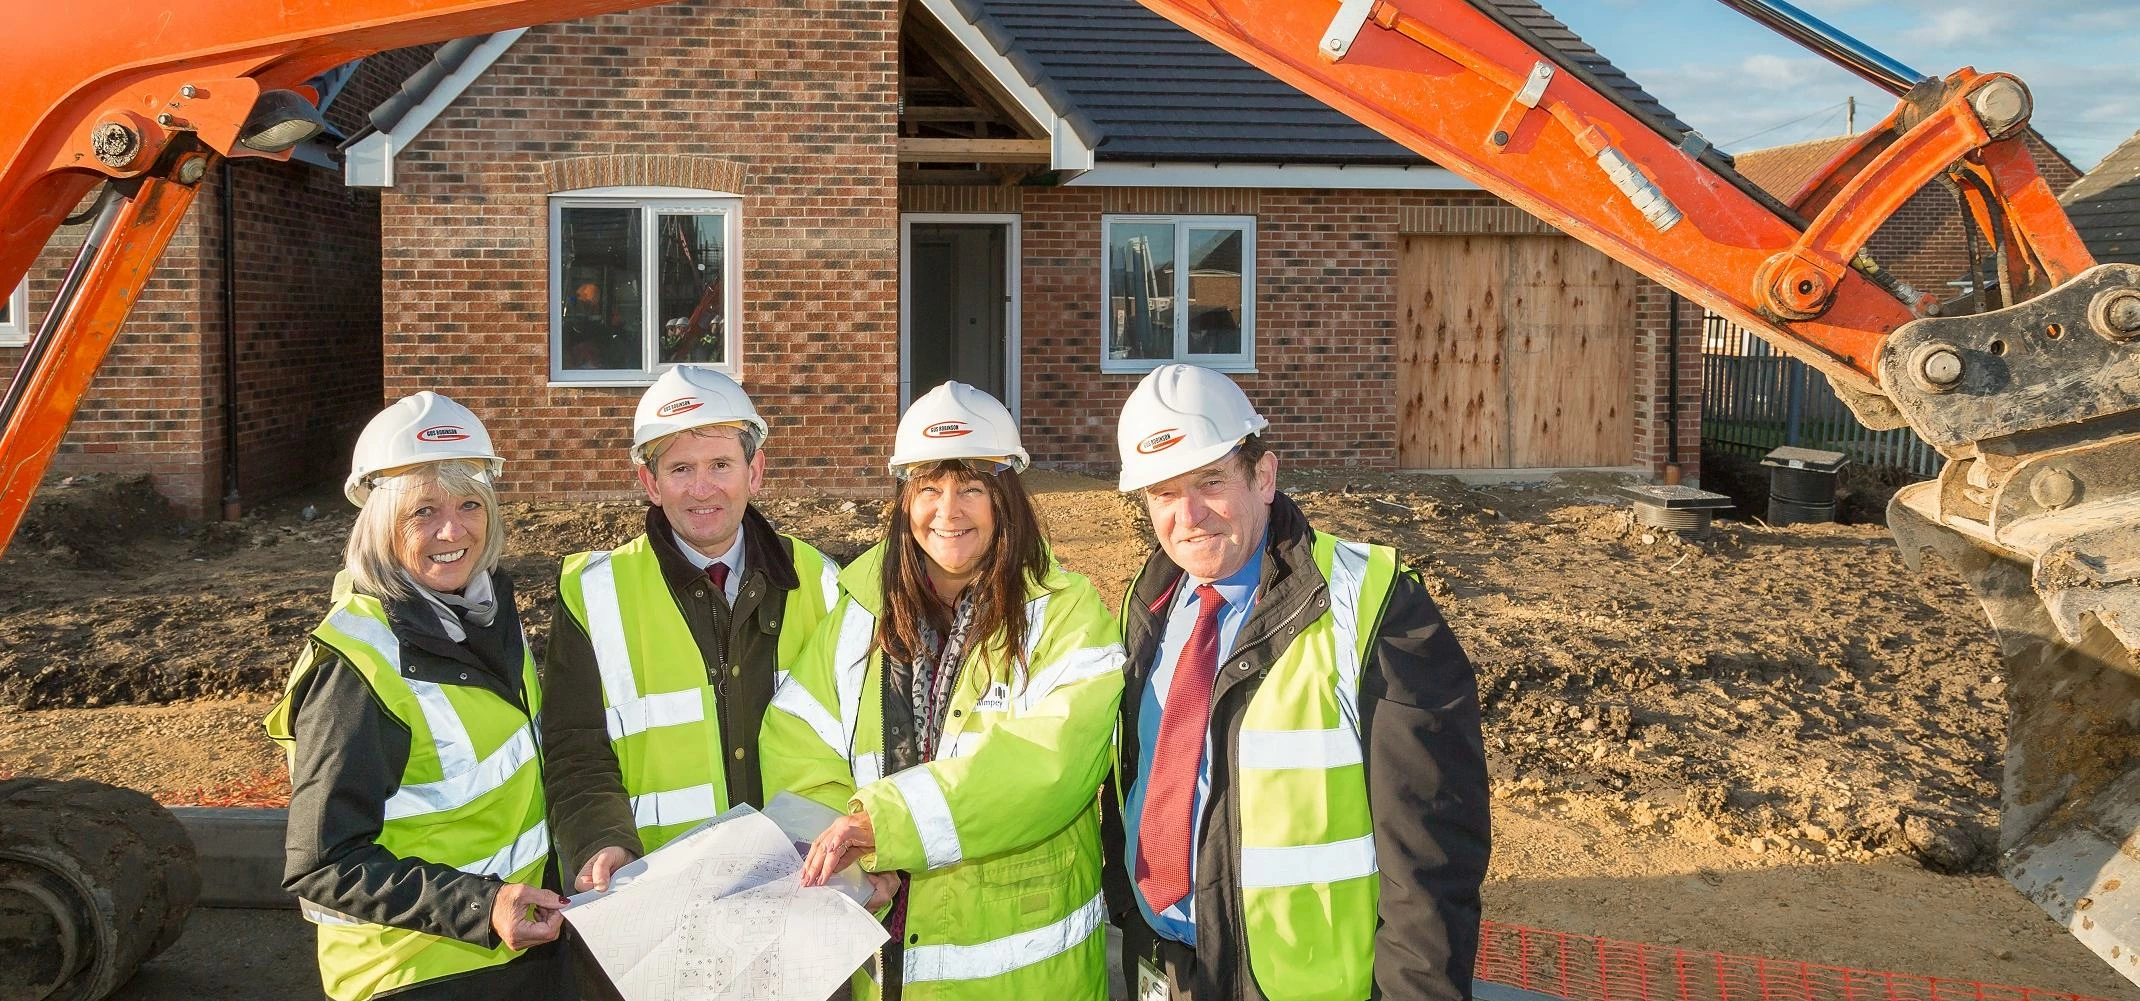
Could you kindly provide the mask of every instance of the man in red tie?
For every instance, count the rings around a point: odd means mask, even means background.
[[[1110,904],[1122,929],[1131,1001],[1187,999],[1469,999],[1478,936],[1479,890],[1489,859],[1488,787],[1473,670],[1418,576],[1389,549],[1319,534],[1276,485],[1278,459],[1262,440],[1268,424],[1231,379],[1195,365],[1168,365],[1150,372],[1126,403],[1118,431],[1123,489],[1143,497],[1160,546],[1133,584],[1120,612],[1128,655],[1116,776],[1104,803]]]
[[[736,804],[765,805],[757,738],[784,661],[792,660],[838,598],[838,565],[807,544],[780,533],[750,502],[764,481],[767,425],[739,383],[711,367],[681,365],[664,372],[644,394],[636,411],[631,456],[648,503],[644,533],[613,550],[576,554],[564,560],[543,678],[544,773],[554,842],[574,891],[606,888],[614,870]],[[606,986],[582,980],[583,994],[608,997]]]

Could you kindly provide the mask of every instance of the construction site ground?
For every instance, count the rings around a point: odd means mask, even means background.
[[[1424,575],[1478,669],[1493,782],[1495,851],[1485,910],[1494,920],[1682,947],[2011,984],[2137,1001],[2140,994],[1989,870],[2005,712],[1999,662],[1981,611],[1949,572],[1910,573],[1877,523],[1773,528],[1726,520],[1710,540],[1692,543],[1637,525],[1610,477],[1575,475],[1547,483],[1473,487],[1439,476],[1286,474],[1286,485],[1321,529],[1397,545]],[[186,524],[172,518],[142,480],[81,478],[46,489],[0,570],[0,774],[88,777],[154,791],[168,802],[262,802],[280,795],[286,778],[259,724],[305,634],[323,612],[352,511],[329,491],[273,502],[236,523]],[[188,997],[230,982],[258,984],[271,996],[314,996],[306,935],[294,912],[207,912],[125,997]],[[1115,600],[1149,549],[1141,514],[1106,482],[1057,473],[1032,475],[1060,559]],[[513,576],[532,644],[544,643],[562,555],[618,543],[640,530],[642,504],[507,505]],[[761,505],[781,527],[846,560],[878,538],[881,503],[810,496],[791,485]]]

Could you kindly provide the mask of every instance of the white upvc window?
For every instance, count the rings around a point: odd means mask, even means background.
[[[17,285],[6,297],[0,299],[0,346],[15,346],[27,343],[29,333],[27,309],[27,280]]]
[[[741,198],[727,193],[664,187],[589,188],[552,196],[550,203],[550,381],[558,385],[644,385],[675,364],[705,364],[740,378]]]
[[[1101,369],[1106,372],[1143,372],[1171,362],[1188,362],[1227,372],[1254,371],[1255,257],[1255,219],[1248,216],[1182,216],[1112,215],[1103,217]]]

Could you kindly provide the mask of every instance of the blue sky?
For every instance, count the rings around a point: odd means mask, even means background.
[[[2085,172],[2140,127],[2140,0],[1797,0],[1797,5],[1921,73],[1939,76],[1963,65],[2015,74],[2028,84],[2035,99],[2035,127]],[[1860,130],[1891,111],[1895,99],[1712,0],[1540,0],[1546,7],[1718,146],[1737,152],[1844,133],[1844,98],[1856,95]]]

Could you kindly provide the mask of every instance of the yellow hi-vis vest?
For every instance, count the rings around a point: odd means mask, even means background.
[[[1240,824],[1239,884],[1248,958],[1258,989],[1273,1001],[1361,1001],[1372,995],[1374,938],[1378,919],[1379,881],[1364,765],[1358,698],[1361,672],[1400,566],[1394,549],[1342,541],[1318,532],[1312,548],[1316,564],[1328,583],[1328,609],[1306,627],[1272,664],[1243,712],[1234,756]],[[1120,774],[1115,788],[1128,789]]]
[[[653,546],[644,534],[616,550],[568,556],[562,571],[559,594],[590,637],[603,690],[607,728],[644,851],[651,852],[729,807],[717,688],[707,680],[704,658],[664,578]],[[781,666],[794,662],[838,595],[837,566],[813,548],[789,537],[799,586],[788,594],[776,625],[780,633],[775,653]],[[738,726],[758,726],[761,720],[735,720]]]
[[[875,853],[860,860],[866,871],[912,873],[902,951],[902,993],[910,1001],[1105,1001],[1108,986],[1096,792],[1109,760],[1124,659],[1118,629],[1090,582],[1055,565],[1040,587],[1028,590],[1026,661],[1007,655],[1000,635],[978,639],[962,659],[945,727],[933,761],[883,776],[884,661],[871,647],[879,611],[882,546],[862,555],[840,576],[848,595],[777,689],[760,741],[767,793],[786,789],[842,810],[866,809],[876,836]],[[867,971],[851,980],[858,1000],[879,996]]]
[[[384,821],[376,843],[397,856],[443,863],[469,873],[540,886],[551,847],[546,822],[535,718],[539,711],[539,686],[532,658],[524,655],[522,669],[527,711],[485,687],[429,683],[403,676],[399,643],[377,598],[348,592],[346,580],[337,580],[337,603],[311,636],[343,658],[361,674],[384,709],[411,732],[410,751],[397,792],[384,804]],[[366,922],[301,899],[303,915],[317,925],[318,962],[326,994],[337,1001],[360,1001],[382,992],[503,964],[519,954],[504,946],[488,948],[421,932]],[[283,699],[264,721],[269,734],[293,760],[295,752],[289,695],[317,665],[316,651],[309,643],[292,674]]]

